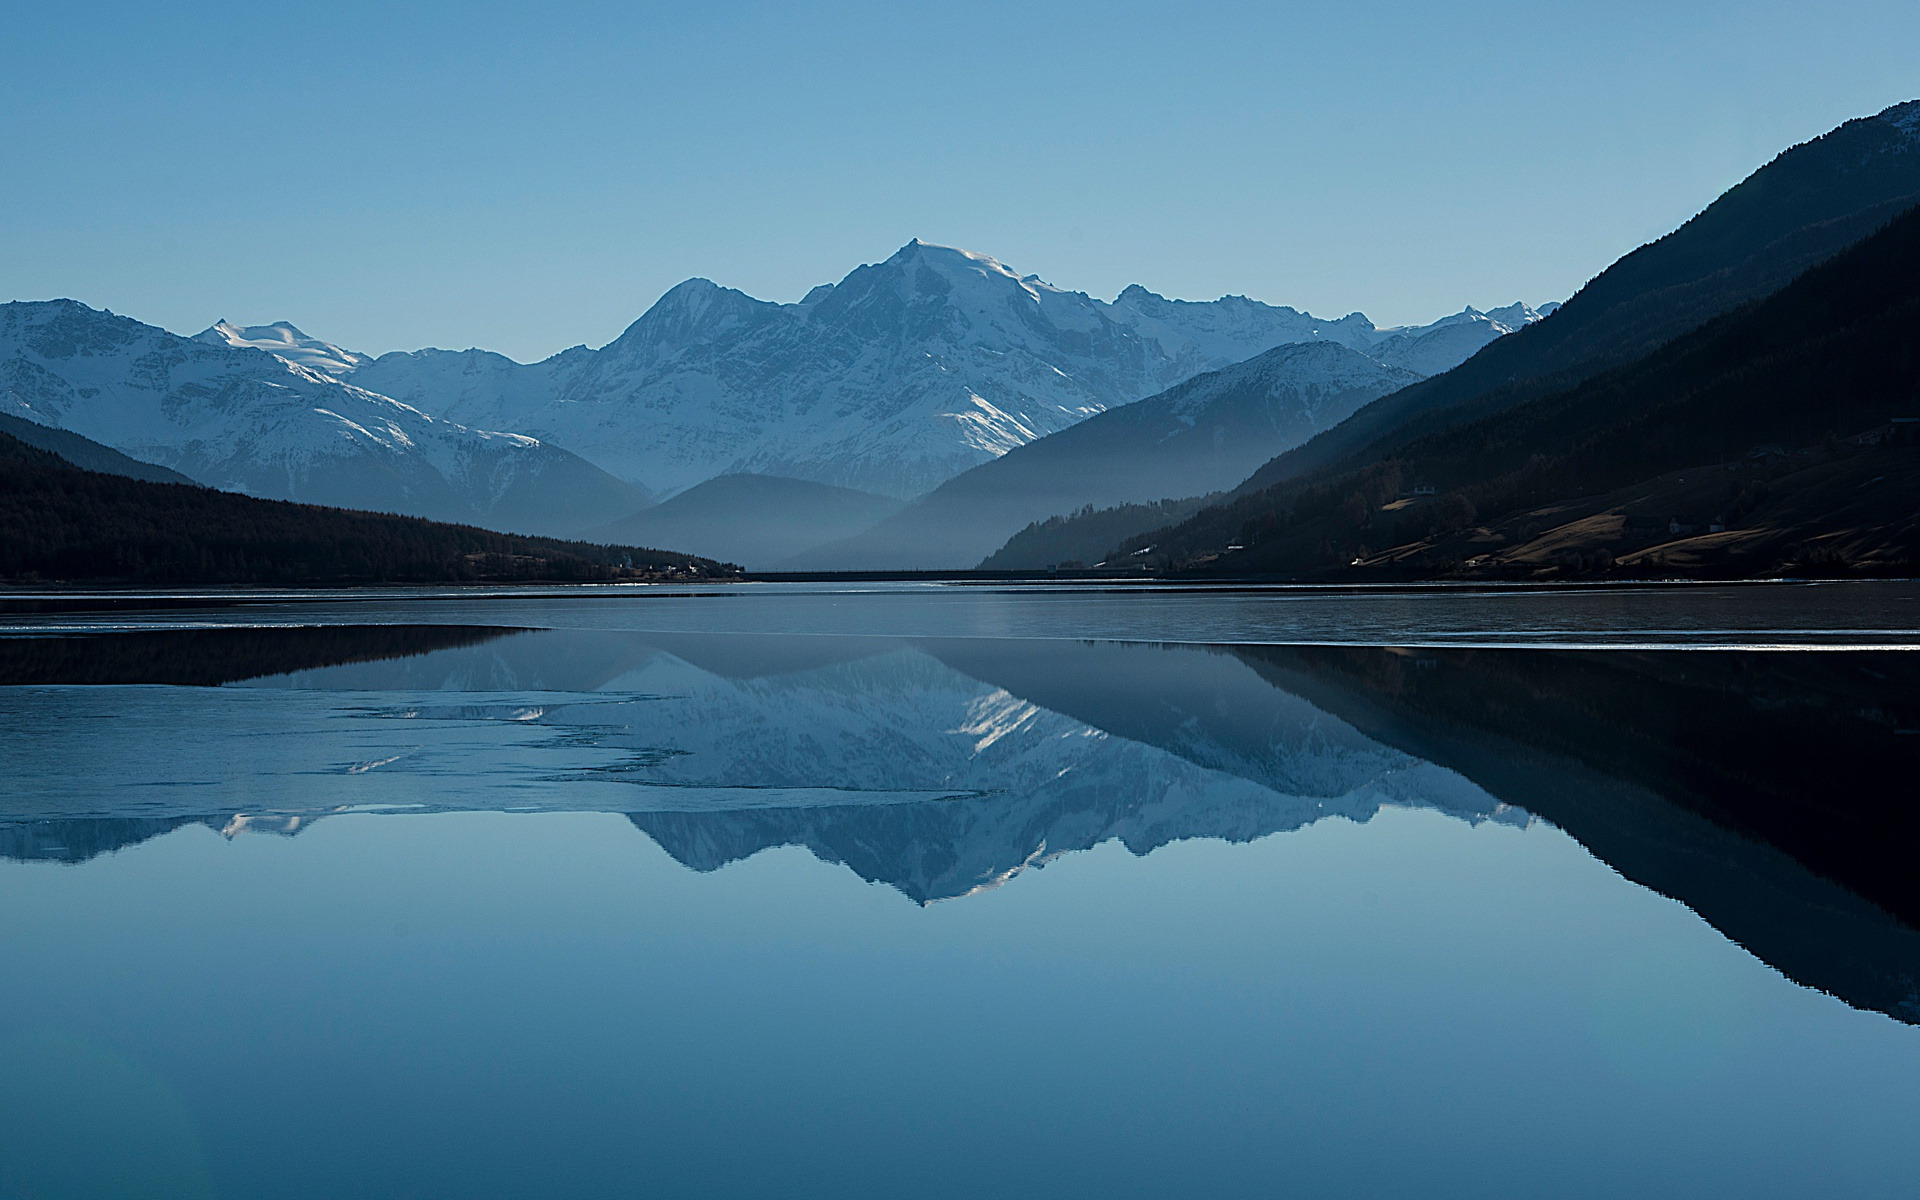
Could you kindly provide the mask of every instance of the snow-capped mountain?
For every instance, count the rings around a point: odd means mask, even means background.
[[[1231,488],[1269,459],[1338,423],[1364,405],[1423,377],[1328,340],[1282,345],[1240,363],[1194,377],[1153,397],[1114,409],[962,473],[868,530],[797,555],[793,567],[834,569],[949,569],[975,566],[1030,523],[1082,509],[1202,495]]]
[[[194,338],[212,344],[264,350],[289,363],[336,376],[343,375],[375,360],[369,356],[353,353],[327,342],[309,337],[290,323],[282,321],[262,326],[238,327],[223,319]]]
[[[1168,300],[1135,285],[1109,303],[1018,274],[989,256],[915,241],[881,264],[865,266],[791,304],[772,304],[698,278],[674,287],[615,341],[597,351],[580,346],[530,366],[482,350],[397,353],[338,370],[343,377],[448,420],[524,433],[570,449],[623,478],[667,494],[727,472],[782,475],[904,497],[920,494],[971,467],[1094,415],[1283,344],[1326,339],[1365,352],[1379,342],[1426,369],[1471,354],[1507,327],[1468,309],[1464,329],[1416,354],[1411,347],[1428,328],[1380,330],[1358,313],[1334,321],[1236,296],[1203,303]]]
[[[563,533],[628,514],[646,503],[646,496],[574,455],[521,434],[476,430],[428,415],[278,354],[216,338],[189,339],[68,300],[0,304],[0,411],[79,434],[139,459],[172,468],[205,485],[258,496],[402,513],[529,533]],[[283,326],[296,353],[295,331]]]
[[[1152,343],[1176,363],[1175,372],[1182,378],[1239,360],[1276,345],[1326,340],[1363,352],[1390,331],[1377,330],[1363,314],[1354,313],[1330,322],[1287,307],[1270,305],[1238,295],[1202,302],[1167,299],[1135,283],[1125,288],[1111,305],[1103,306],[1105,313]]]
[[[1497,338],[1544,318],[1559,306],[1551,302],[1537,310],[1520,302],[1481,314],[1470,306],[1463,311],[1425,326],[1381,331],[1387,335],[1363,348],[1365,353],[1381,362],[1427,376],[1441,373],[1465,361]]]

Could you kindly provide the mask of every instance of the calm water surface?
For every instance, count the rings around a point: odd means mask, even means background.
[[[1628,1196],[1920,1195],[1920,942],[1913,785],[1920,753],[1919,590],[1905,584],[1435,595],[927,587],[755,588],[696,594],[208,596],[120,605],[13,600],[0,615],[0,1196]]]

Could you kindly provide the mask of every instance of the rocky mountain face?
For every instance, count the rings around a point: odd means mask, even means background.
[[[1323,340],[1368,353],[1375,346],[1420,373],[1455,362],[1538,313],[1521,305],[1484,315],[1471,310],[1433,326],[1382,330],[1358,313],[1334,321],[1236,296],[1203,303],[1169,300],[1135,285],[1109,303],[1020,275],[986,255],[914,241],[880,264],[858,267],[837,284],[817,287],[797,304],[772,304],[698,278],[676,286],[612,343],[596,351],[581,346],[527,366],[488,352],[424,350],[338,367],[341,377],[451,421],[520,432],[569,448],[623,478],[667,494],[729,472],[788,476],[900,497],[913,497],[972,467],[1095,415],[1283,344]]]
[[[1738,402],[1694,424],[1671,421],[1686,405],[1670,392],[1662,437],[1625,428],[1649,418],[1648,403],[1658,390],[1620,382],[1645,365],[1672,359],[1690,335],[1701,337],[1885,229],[1920,204],[1920,101],[1909,101],[1782,152],[1673,232],[1620,258],[1544,320],[1496,340],[1457,367],[1379,398],[1339,424],[1272,458],[1226,496],[1162,523],[1150,511],[1112,509],[1051,523],[1027,550],[1070,546],[1087,554],[1154,555],[1227,573],[1343,573],[1347,562],[1406,544],[1427,548],[1435,538],[1461,544],[1463,530],[1503,525],[1475,506],[1488,500],[1509,518],[1493,537],[1537,545],[1503,564],[1565,571],[1569,564],[1652,552],[1670,523],[1710,525],[1731,499],[1672,490],[1692,475],[1653,465],[1677,445],[1732,459],[1761,441],[1752,398],[1778,396],[1791,375],[1779,369],[1786,354],[1859,373],[1886,373],[1911,339],[1889,338],[1846,361],[1814,346],[1808,334],[1831,316],[1803,308],[1801,323],[1739,349]],[[1772,534],[1748,540],[1739,557],[1684,555],[1684,570],[1730,573],[1779,569],[1778,555],[1798,555],[1808,536],[1840,544],[1815,547],[1817,554],[1894,570],[1912,539],[1897,503],[1860,512],[1854,492],[1883,482],[1877,469],[1855,480],[1822,473],[1794,483],[1799,499],[1776,507]],[[1834,402],[1857,409],[1863,393],[1820,377],[1801,381],[1826,435],[1867,435],[1871,424],[1835,425]],[[1592,442],[1604,427],[1620,446],[1638,436],[1639,449],[1608,456],[1616,468],[1637,455],[1644,474],[1572,482],[1564,468],[1603,461]],[[1338,538],[1329,538],[1327,513],[1295,521],[1329,492],[1364,514]],[[1536,479],[1516,493],[1517,473],[1484,457],[1500,431],[1508,437],[1501,450],[1535,462]],[[1398,503],[1402,487],[1460,488],[1467,507]],[[1549,498],[1598,497],[1584,512],[1549,506],[1559,519],[1529,530],[1527,512]],[[1432,447],[1456,446],[1447,479],[1436,474]],[[1495,560],[1477,546],[1454,559],[1486,566]],[[1387,554],[1402,578],[1415,574],[1409,555]],[[1123,529],[1125,536],[1102,552],[1081,549]],[[1672,512],[1705,508],[1700,519],[1675,523]],[[1862,292],[1841,302],[1878,302],[1878,293]],[[1231,548],[1271,542],[1252,556]],[[1874,383],[1874,406],[1889,398]]]
[[[262,497],[406,514],[522,532],[564,533],[631,513],[646,504],[647,496],[573,454],[521,434],[484,431],[434,417],[297,361],[315,345],[287,326],[273,353],[224,337],[189,339],[68,300],[0,305],[0,412],[91,439],[139,460],[164,466],[211,487]],[[335,364],[351,365],[360,358],[330,347]],[[218,325],[238,336],[261,332]]]

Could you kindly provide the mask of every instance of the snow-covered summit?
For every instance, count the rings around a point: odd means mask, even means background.
[[[1326,340],[1369,354],[1384,342],[1395,366],[1424,373],[1454,365],[1512,326],[1475,312],[1468,328],[1412,352],[1417,330],[1379,330],[1360,312],[1334,320],[1237,296],[1206,302],[1171,300],[1135,285],[1110,302],[1051,284],[979,252],[913,239],[883,261],[857,267],[836,283],[818,285],[794,305],[763,301],[702,278],[679,283],[605,348],[577,349],[529,366],[480,351],[392,353],[356,370],[355,382],[454,421],[523,432],[575,451],[622,477],[667,494],[727,472],[779,474],[900,496],[921,494],[960,472],[1092,415],[1285,344]]]
[[[344,376],[373,361],[372,357],[351,352],[328,342],[309,337],[289,322],[282,321],[260,326],[239,327],[223,319],[195,336],[194,340],[216,345],[256,349],[272,354],[286,362],[337,377]]]
[[[234,345],[225,336],[186,338],[69,300],[0,304],[0,410],[50,427],[67,429],[145,461],[165,465],[209,486],[253,495],[411,514],[526,532],[562,532],[641,507],[646,498],[575,456],[522,434],[477,430],[444,420],[251,344]],[[271,326],[285,331],[288,345],[301,336],[290,326]],[[258,331],[228,326],[246,342]]]
[[[1520,301],[1484,312],[1469,307],[1424,326],[1408,326],[1376,331],[1375,340],[1360,349],[1378,361],[1425,375],[1439,374],[1465,361],[1494,340],[1545,318],[1559,305],[1548,303],[1537,309]]]

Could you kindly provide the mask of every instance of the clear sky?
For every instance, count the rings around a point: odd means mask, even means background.
[[[1243,3],[776,4],[766,3],[183,5],[11,0],[0,23],[0,299],[68,296],[190,334],[223,317],[249,324],[281,319],[360,351],[481,345],[524,359],[611,339],[674,282],[698,274],[767,299],[790,300],[917,237],[985,252],[1058,285],[1110,298],[1131,281],[1185,299],[1240,293],[1334,317],[1358,308],[1382,324],[1424,321],[1463,307],[1563,298],[1618,255],[1671,228],[1783,147],[1920,93],[1920,3],[1891,2]]]

